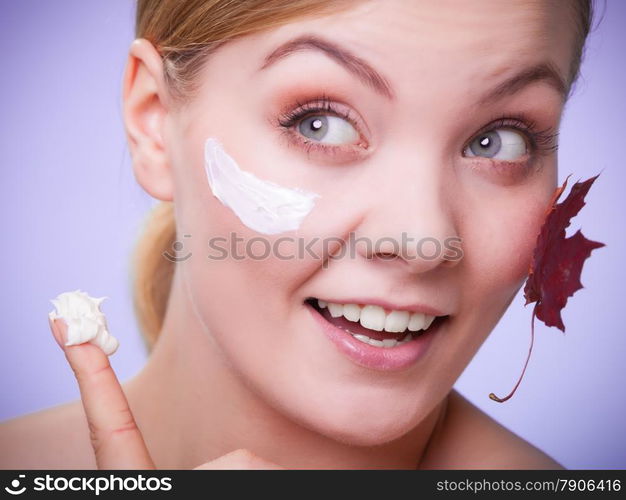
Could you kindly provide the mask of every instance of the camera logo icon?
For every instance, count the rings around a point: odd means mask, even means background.
[[[5,491],[12,495],[19,495],[25,492],[26,488],[25,486],[20,489],[18,489],[20,486],[20,480],[18,479],[13,479],[11,482],[11,486],[9,487],[5,487]],[[25,478],[25,474],[21,474],[17,477],[20,478]]]

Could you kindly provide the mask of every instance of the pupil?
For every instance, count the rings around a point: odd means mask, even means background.
[[[489,137],[485,136],[479,142],[481,146],[485,148],[489,147],[491,141]]]
[[[299,125],[299,131],[306,137],[316,140],[320,140],[324,138],[328,131],[328,121],[325,117],[321,116],[317,116],[315,117],[309,117],[301,121]]]

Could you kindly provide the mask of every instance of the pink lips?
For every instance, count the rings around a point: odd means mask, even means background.
[[[444,318],[436,318],[430,328],[406,343],[388,348],[376,347],[357,340],[343,329],[337,327],[326,320],[312,305],[305,303],[315,320],[322,330],[338,349],[342,353],[358,365],[368,368],[381,371],[398,371],[409,367],[418,361],[426,352],[434,336],[439,329]]]

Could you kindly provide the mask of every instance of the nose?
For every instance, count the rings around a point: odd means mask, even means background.
[[[440,165],[428,165],[423,158],[420,162],[414,161],[404,167],[387,169],[387,175],[376,175],[376,184],[369,183],[370,187],[361,199],[366,212],[354,232],[356,252],[365,258],[385,261],[406,267],[413,273],[423,273],[439,267],[455,267],[463,256],[462,243],[457,228],[454,192],[454,182]]]

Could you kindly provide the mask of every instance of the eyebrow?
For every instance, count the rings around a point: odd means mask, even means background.
[[[379,94],[389,99],[394,99],[394,94],[390,85],[385,78],[368,63],[345,48],[334,42],[316,35],[306,34],[287,41],[279,46],[266,56],[259,70],[265,69],[277,61],[297,52],[312,50],[324,53]]]
[[[279,60],[298,52],[308,50],[319,51],[325,54],[341,65],[365,84],[388,99],[394,99],[394,93],[391,86],[384,77],[363,59],[357,56],[347,49],[332,41],[315,34],[305,34],[283,43],[266,56],[259,70],[264,70]],[[515,75],[500,83],[479,100],[478,105],[485,105],[514,94],[530,84],[537,82],[544,82],[557,91],[564,101],[569,91],[569,86],[554,65],[548,62],[544,62],[525,69]]]
[[[485,105],[514,94],[530,84],[537,82],[544,82],[557,91],[564,101],[568,93],[569,89],[564,78],[560,75],[559,71],[550,63],[544,62],[525,69],[515,75],[500,83],[480,99],[478,105]]]

